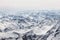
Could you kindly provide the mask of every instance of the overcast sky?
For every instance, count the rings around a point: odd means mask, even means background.
[[[5,8],[3,7],[10,8],[32,8],[45,9],[60,9],[60,0],[0,0],[0,8]]]

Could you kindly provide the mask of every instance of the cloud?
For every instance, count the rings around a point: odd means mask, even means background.
[[[48,10],[48,8],[52,9],[50,8],[55,9],[60,9],[60,0],[0,0],[0,7],[5,7],[18,8],[38,8],[42,9],[47,8]]]

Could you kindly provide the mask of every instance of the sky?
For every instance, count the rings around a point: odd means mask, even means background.
[[[27,9],[25,8],[33,9],[31,8],[43,9],[60,9],[60,0],[0,0],[0,8],[24,8]]]

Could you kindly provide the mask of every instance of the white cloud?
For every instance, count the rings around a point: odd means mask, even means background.
[[[50,8],[55,9],[60,9],[60,0],[0,0],[0,7],[6,7],[19,8],[38,8],[42,9],[43,8],[48,8],[46,9]]]

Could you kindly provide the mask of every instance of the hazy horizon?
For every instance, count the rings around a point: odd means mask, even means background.
[[[14,8],[27,9],[60,9],[60,0],[0,0],[0,8]]]

